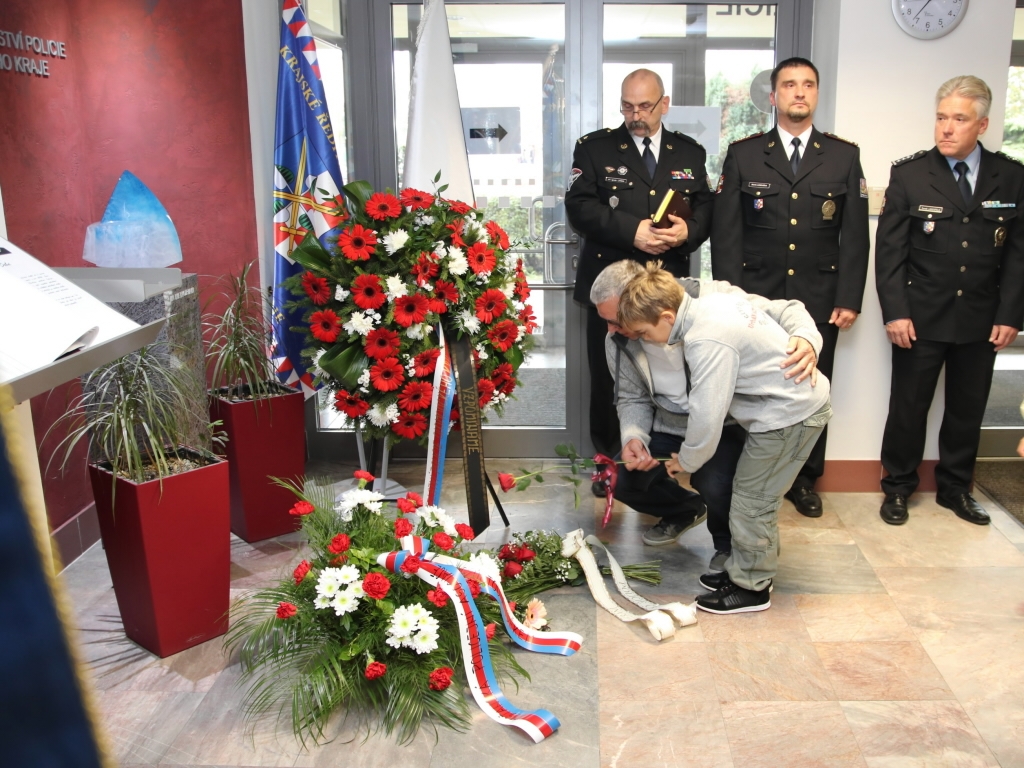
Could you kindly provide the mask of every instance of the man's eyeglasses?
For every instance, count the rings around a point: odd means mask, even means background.
[[[650,114],[661,102],[660,101],[653,103],[643,103],[638,105],[634,105],[624,102],[620,103],[620,113],[627,116],[636,113],[646,113]]]

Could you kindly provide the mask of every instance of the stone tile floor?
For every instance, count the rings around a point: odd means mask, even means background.
[[[792,766],[1024,766],[1024,528],[984,498],[995,524],[980,528],[959,520],[924,493],[912,498],[909,524],[896,528],[884,525],[876,514],[882,495],[825,493],[823,518],[803,519],[787,501],[780,512],[783,552],[770,610],[725,617],[699,613],[699,625],[681,629],[674,638],[657,644],[643,627],[621,623],[597,607],[585,588],[556,590],[545,596],[553,628],[577,631],[585,637],[583,650],[571,659],[519,653],[533,680],[507,694],[517,706],[550,708],[563,723],[558,733],[539,745],[477,713],[469,733],[423,733],[405,748],[339,725],[328,744],[305,750],[283,729],[266,726],[249,733],[242,715],[238,665],[215,640],[161,661],[124,638],[102,548],[96,545],[62,574],[77,620],[81,654],[88,665],[112,753],[121,765],[180,766],[389,766],[706,766],[742,768]],[[689,531],[679,545],[650,549],[639,536],[654,520],[620,506],[602,536],[622,563],[660,558],[664,579],[660,586],[636,585],[638,591],[660,601],[692,600],[713,549],[706,528]],[[580,510],[573,510],[571,487],[552,474],[545,483],[503,498],[513,530],[597,528],[604,505],[585,493]],[[232,539],[232,592],[235,597],[289,573],[303,552],[300,534],[252,544]],[[442,504],[459,519],[466,519],[460,464],[450,461]],[[391,477],[417,491],[422,483],[423,463],[395,462]],[[510,535],[492,509],[493,526],[480,537],[486,546],[500,545]],[[490,461],[491,475],[536,461]],[[340,468],[319,468],[340,478]]]

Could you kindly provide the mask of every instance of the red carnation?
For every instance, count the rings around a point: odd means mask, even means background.
[[[379,600],[383,599],[388,593],[391,587],[391,581],[384,575],[377,572],[370,572],[363,580],[362,587],[365,594],[374,599]]]
[[[461,219],[445,225],[447,229],[451,230],[452,234],[450,238],[453,246],[460,248],[465,248],[466,244],[460,235],[463,229],[464,223]]]
[[[432,540],[433,544],[444,551],[449,551],[454,547],[455,543],[454,539],[446,533],[442,532],[438,532],[433,535]]]
[[[429,310],[429,303],[427,297],[419,293],[415,293],[394,299],[394,319],[401,326],[408,327],[413,324],[422,323],[425,319]]]
[[[364,345],[367,356],[377,361],[397,354],[400,348],[400,337],[393,331],[383,328],[379,328],[368,332]]]
[[[312,313],[310,320],[312,334],[317,340],[328,343],[332,343],[336,341],[340,333],[341,329],[340,319],[334,311],[328,309]]]
[[[361,470],[356,470],[353,474],[354,479],[363,480],[369,483],[373,482],[375,478],[372,474],[364,470],[360,469]]]
[[[467,579],[468,584],[470,589],[471,595],[474,599],[480,595],[481,591],[481,587],[479,583],[474,579]]]
[[[451,210],[458,215],[464,215],[468,213],[472,210],[471,206],[461,201],[455,200],[444,199],[444,202],[447,203]]]
[[[411,501],[405,498],[396,499],[396,503],[401,513],[407,514],[414,513],[417,508],[417,505]]]
[[[364,675],[367,680],[373,680],[382,677],[386,672],[387,668],[385,664],[380,662],[375,661],[368,664],[364,671]]]
[[[496,243],[500,249],[505,250],[509,248],[510,242],[507,234],[495,221],[488,221],[485,226],[492,243]]]
[[[415,439],[422,435],[427,429],[427,421],[425,416],[420,413],[409,413],[404,411],[400,413],[398,421],[392,425],[392,430],[401,437],[409,439]]]
[[[453,423],[453,429],[457,431],[461,431],[460,418],[460,412],[457,407],[453,407],[450,414],[450,422]]]
[[[328,551],[336,555],[342,554],[350,548],[351,542],[350,537],[344,533],[340,533],[335,536],[328,547]]]
[[[501,352],[507,352],[513,345],[518,337],[518,327],[512,320],[503,320],[488,330],[487,335],[493,346]]]
[[[516,577],[522,572],[523,568],[518,562],[512,561],[507,562],[503,571],[503,577],[507,579],[511,579]]]
[[[427,599],[432,603],[439,608],[444,608],[447,604],[449,599],[446,593],[439,589],[433,589],[426,592]]]
[[[491,401],[495,388],[494,384],[488,379],[481,379],[477,382],[477,386],[479,397],[479,404],[481,408],[486,407]]]
[[[425,377],[433,374],[440,352],[439,348],[433,348],[420,353],[413,358],[414,372],[417,377]]]
[[[293,571],[293,577],[296,585],[300,585],[306,575],[311,571],[312,567],[311,563],[303,559]]]
[[[498,476],[500,487],[506,493],[516,487],[517,482],[515,477],[508,473],[499,473]]]
[[[407,491],[406,497],[409,501],[413,502],[416,506],[416,507],[420,507],[424,505],[424,501],[422,497],[417,493],[412,491]]]
[[[297,608],[293,603],[283,601],[279,603],[276,613],[277,618],[284,620],[289,619],[295,616],[297,612]]]
[[[373,193],[365,205],[365,212],[372,218],[376,220],[383,220],[387,218],[394,218],[400,215],[402,211],[399,199],[390,194],[382,193]]]
[[[429,676],[429,689],[436,691],[442,691],[448,688],[451,684],[452,677],[454,673],[453,669],[448,667],[441,667],[432,671]]]
[[[439,266],[430,253],[422,252],[419,257],[416,264],[412,267],[412,273],[418,286],[422,286],[438,275],[439,270]]]
[[[488,289],[481,296],[477,298],[475,303],[476,309],[476,316],[482,323],[490,323],[500,317],[506,310],[506,298],[502,291],[495,289]]]
[[[485,635],[488,641],[493,640],[496,630],[496,623],[490,623],[485,626]]]
[[[433,389],[431,384],[426,382],[417,382],[413,381],[406,385],[398,399],[398,405],[402,410],[411,412],[425,409],[430,407],[432,398]]]
[[[399,517],[394,524],[395,537],[400,539],[413,533],[414,527],[410,521],[403,517]],[[399,502],[406,501],[406,500],[400,498]]]
[[[331,293],[327,279],[323,277],[319,277],[306,270],[302,277],[302,284],[303,288],[313,303],[317,305],[324,305],[329,301]]]
[[[476,274],[487,273],[493,271],[497,263],[494,251],[487,247],[486,242],[481,241],[474,244],[467,249],[466,254],[470,269]]]
[[[454,283],[449,282],[442,280],[437,280],[434,285],[434,293],[437,298],[446,302],[457,302],[459,297],[457,289]]]
[[[397,390],[404,381],[403,369],[397,358],[392,357],[380,361],[370,368],[370,381],[377,390],[385,392]]]
[[[421,566],[422,562],[416,555],[409,555],[403,562],[400,569],[403,572],[409,574],[415,574]]]
[[[375,310],[382,306],[386,299],[377,275],[371,274],[365,274],[357,277],[352,283],[352,297],[357,306],[363,309],[371,309]]]
[[[401,203],[411,210],[421,210],[429,208],[434,202],[433,196],[425,192],[411,188],[407,188],[400,192]]]
[[[373,253],[377,243],[376,234],[374,230],[356,224],[350,229],[344,230],[339,237],[339,244],[345,257],[354,261],[367,261]]]
[[[369,403],[363,400],[358,394],[350,393],[345,390],[340,390],[335,395],[335,408],[343,413],[350,418],[359,418],[365,415],[369,408]]]
[[[314,505],[308,502],[309,501],[300,500],[289,510],[289,514],[295,516],[303,516],[311,514],[315,509]]]
[[[471,526],[461,523],[456,523],[455,526],[456,531],[460,537],[467,541],[471,541],[475,538],[475,534]]]
[[[346,563],[349,557],[345,555],[338,555],[330,558],[329,564],[336,567],[340,566]]]

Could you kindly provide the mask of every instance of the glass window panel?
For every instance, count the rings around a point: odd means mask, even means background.
[[[340,167],[344,176],[344,182],[348,183],[351,171],[348,162],[349,157],[346,128],[346,103],[344,57],[344,52],[339,48],[318,38],[317,42],[317,56],[335,140]]]

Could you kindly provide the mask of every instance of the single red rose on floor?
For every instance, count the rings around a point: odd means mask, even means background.
[[[397,358],[392,357],[380,361],[370,368],[370,381],[377,390],[385,392],[397,390],[404,382],[403,369]]]
[[[377,328],[367,334],[364,344],[364,351],[369,358],[379,360],[396,355],[400,348],[400,338],[397,333],[385,328]]]
[[[508,250],[510,243],[507,233],[494,221],[488,221],[485,226],[492,243],[496,244],[503,250]]]
[[[507,561],[517,560],[516,554],[518,550],[518,545],[506,544],[500,548],[498,555],[500,560]]]
[[[377,572],[370,572],[363,580],[362,587],[365,594],[374,599],[379,600],[383,599],[388,593],[391,587],[391,582],[385,575]]]
[[[507,579],[512,579],[519,575],[523,571],[523,566],[514,561],[507,562],[503,571],[503,577]]]
[[[394,527],[395,537],[399,539],[409,535],[413,532],[414,528],[413,524],[407,519],[403,517],[400,517],[395,520]],[[407,500],[399,499],[399,504],[404,500],[408,504]]]
[[[414,381],[407,384],[398,398],[398,405],[402,410],[411,412],[429,408],[431,404],[433,389],[431,383]]]
[[[487,335],[493,346],[501,352],[507,352],[513,345],[518,337],[518,327],[512,320],[503,320],[488,330]]]
[[[357,276],[352,284],[352,299],[362,309],[379,309],[386,300],[386,296],[382,289],[378,276],[373,274],[366,274]]]
[[[358,480],[363,480],[371,484],[375,479],[374,475],[367,471],[361,469],[357,470],[353,473],[353,477]]]
[[[486,242],[480,241],[469,247],[466,252],[466,256],[470,269],[476,274],[489,273],[494,270],[497,264],[495,253],[492,249],[488,248]]]
[[[406,495],[407,499],[415,504],[417,508],[425,505],[422,497],[417,493],[412,491],[408,491]]]
[[[401,203],[411,210],[421,210],[429,208],[434,202],[434,197],[428,193],[412,188],[406,188],[400,192]]]
[[[398,198],[386,193],[373,193],[365,205],[365,212],[372,218],[380,221],[389,218],[394,218],[400,215],[402,211],[401,203]]]
[[[515,488],[517,482],[515,477],[508,473],[499,473],[498,476],[500,486],[503,491],[507,492]]]
[[[297,608],[293,603],[283,601],[279,603],[276,613],[277,618],[284,620],[289,619],[295,616],[297,612]]]
[[[332,540],[327,550],[333,554],[341,554],[345,552],[350,548],[351,542],[350,537],[344,533],[338,533]]]
[[[302,284],[303,288],[311,300],[316,305],[324,305],[329,301],[331,294],[329,284],[326,278],[317,276],[307,270],[302,277]]]
[[[446,533],[442,532],[438,532],[433,535],[432,540],[433,544],[444,551],[449,551],[454,547],[455,543],[454,539]]]
[[[400,568],[403,573],[413,574],[417,573],[422,561],[416,555],[409,555],[403,562]]]
[[[341,329],[340,319],[334,311],[328,309],[312,313],[310,318],[311,328],[311,333],[317,340],[328,343],[332,343],[336,341],[340,333]]]
[[[339,237],[339,244],[345,257],[354,261],[364,261],[369,260],[377,244],[376,231],[355,223],[350,229],[343,230]]]
[[[439,348],[433,348],[420,353],[413,358],[414,372],[417,377],[425,377],[433,375],[440,352]]]
[[[312,513],[315,509],[314,505],[307,501],[301,500],[292,505],[294,506],[289,510],[289,514],[295,516],[304,516]]]
[[[521,563],[528,562],[535,559],[536,553],[524,544],[518,550],[516,560]]]
[[[306,575],[311,571],[312,567],[311,563],[306,560],[302,560],[294,570],[293,573],[293,577],[296,585],[300,585]]]
[[[495,388],[494,384],[488,379],[480,379],[477,383],[477,387],[479,395],[479,406],[482,408],[486,407],[491,401]]]
[[[468,542],[475,538],[475,534],[471,526],[461,523],[456,523],[454,526],[458,535]]]
[[[386,672],[387,668],[385,663],[375,661],[368,664],[364,671],[364,675],[367,680],[373,680],[382,677]]]
[[[476,299],[475,305],[476,309],[475,315],[482,323],[490,323],[498,318],[505,313],[507,307],[505,294],[497,289],[489,289]]]
[[[492,640],[495,634],[496,630],[496,623],[490,623],[485,626],[485,635],[488,641]]]
[[[427,429],[427,421],[425,416],[420,413],[411,413],[402,411],[399,416],[399,420],[392,425],[392,430],[401,437],[408,439],[415,439],[422,435]]]
[[[437,691],[442,691],[448,688],[451,684],[452,677],[454,673],[453,669],[448,667],[441,667],[432,671],[429,676],[429,689]]]
[[[396,504],[400,512],[405,514],[414,513],[418,506],[406,498],[401,498],[396,500]]]
[[[461,235],[464,224],[464,222],[460,219],[446,225],[446,228],[452,231],[451,239],[452,245],[459,248],[465,248],[466,244]]]
[[[449,282],[442,280],[437,280],[434,285],[434,292],[436,297],[446,302],[458,302],[458,291],[454,283]]]
[[[431,253],[423,252],[419,257],[416,264],[413,266],[412,273],[417,284],[421,287],[439,274],[439,266]]]
[[[421,293],[415,293],[394,299],[394,316],[395,322],[404,327],[408,327],[414,324],[422,323],[425,319],[429,310],[429,299]]]
[[[432,603],[439,608],[444,608],[448,603],[449,599],[446,593],[445,593],[440,589],[433,589],[426,592],[427,599]]]
[[[471,206],[459,200],[443,199],[445,203],[447,203],[452,211],[458,215],[464,215],[468,213],[472,210]]]

